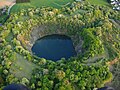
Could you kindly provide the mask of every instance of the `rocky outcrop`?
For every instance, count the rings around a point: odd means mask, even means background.
[[[37,40],[42,37],[46,36],[47,35],[57,34],[64,35],[71,37],[71,38],[73,42],[73,44],[77,53],[81,53],[82,45],[83,42],[82,42],[81,38],[77,37],[77,39],[76,38],[75,34],[74,36],[70,36],[67,32],[67,29],[63,29],[59,28],[55,29],[54,30],[49,28],[46,24],[46,26],[44,25],[39,26],[34,28],[33,29],[31,32],[29,40],[26,47],[31,53],[31,49],[33,45],[36,41]],[[77,40],[79,40],[77,42],[79,43],[76,43],[76,39]]]

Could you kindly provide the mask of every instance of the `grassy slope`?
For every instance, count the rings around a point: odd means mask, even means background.
[[[33,7],[35,6],[33,6],[29,3],[19,3],[21,4],[17,4],[12,7],[11,10],[12,13],[20,11],[20,10],[29,8]]]
[[[29,3],[22,3],[14,5],[12,9],[11,8],[11,12],[16,12],[22,9],[26,9],[30,7],[43,7],[41,6],[50,7],[60,8],[66,4],[73,1],[74,0],[31,0],[31,2]]]
[[[109,3],[106,1],[108,0],[86,0],[92,4],[103,5],[107,5],[108,7]]]
[[[27,60],[26,60],[20,55],[16,53],[15,52],[14,60],[12,65],[10,69],[10,72],[16,76],[16,77],[20,78],[25,77],[29,79],[30,79],[32,72],[33,69],[38,67],[36,65],[32,63]]]
[[[45,6],[47,6],[59,8],[59,6],[53,4],[56,3],[62,5],[66,4],[73,1],[74,0],[31,0],[31,4],[38,7]]]

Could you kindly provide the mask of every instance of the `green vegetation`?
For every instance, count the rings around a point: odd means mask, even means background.
[[[30,0],[16,0],[16,3],[21,3],[30,2]]]
[[[17,12],[18,12],[23,9],[26,9],[34,7],[35,6],[33,6],[29,3],[18,3],[20,4],[16,4],[12,7],[10,12],[12,13]]]
[[[109,4],[107,0],[85,0],[87,1],[91,3],[91,4],[102,5],[109,6]]]
[[[1,16],[0,17],[0,23],[4,23],[6,19],[8,16],[9,15],[3,15]]]
[[[5,86],[11,83],[21,83],[27,86],[33,90],[89,90],[93,90],[94,88],[98,88],[104,86],[104,84],[111,81],[114,74],[111,73],[109,69],[108,61],[110,62],[116,58],[120,59],[120,28],[115,24],[116,20],[120,20],[120,14],[118,11],[114,11],[108,7],[95,5],[92,5],[86,2],[79,3],[75,2],[70,7],[66,7],[59,9],[51,7],[35,8],[29,8],[25,10],[22,10],[15,14],[13,12],[10,17],[4,25],[0,29],[0,84],[1,90]],[[64,34],[72,38],[75,47],[77,52],[77,57],[71,57],[68,61],[63,58],[59,61],[55,62],[51,60],[48,60],[34,56],[30,50],[31,49],[31,45],[35,42],[34,37],[38,39],[39,37],[44,36],[50,34]],[[84,42],[79,49],[80,41]],[[14,70],[17,71],[18,72],[14,72]]]
[[[6,7],[5,6],[6,10],[3,14],[2,9],[0,9],[0,23],[2,24],[8,19],[8,15],[7,10],[8,7]]]
[[[23,9],[27,9],[31,7],[51,7],[60,8],[64,7],[68,5],[72,2],[74,1],[72,0],[30,0],[30,3],[21,3],[17,4],[12,7],[11,12],[17,12]]]
[[[13,54],[17,56],[14,56],[14,60],[11,67],[10,72],[20,79],[23,77],[25,77],[29,79],[31,78],[32,70],[37,67],[36,65],[30,62],[25,59],[20,55],[17,53],[15,53]],[[26,66],[27,66],[27,67],[26,68]],[[25,72],[25,73],[24,74],[24,72]]]
[[[115,77],[113,78],[112,85],[110,85],[116,89],[118,89],[120,85],[120,81],[119,83],[120,79],[120,73],[119,75],[120,69],[120,61],[113,66],[114,67],[112,71],[112,72]]]

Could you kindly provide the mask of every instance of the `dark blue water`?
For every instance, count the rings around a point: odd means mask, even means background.
[[[71,38],[68,37],[64,35],[50,35],[43,37],[37,40],[33,46],[32,49],[33,54],[41,58],[46,58],[44,59],[56,61],[61,59],[62,58],[68,59],[69,58],[72,56],[75,56],[76,54]]]
[[[11,84],[7,86],[2,90],[31,90],[29,89],[25,86],[21,84]]]

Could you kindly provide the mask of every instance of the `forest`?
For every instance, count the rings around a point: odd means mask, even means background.
[[[120,53],[120,28],[118,23],[117,23],[120,19],[120,15],[119,11],[115,11],[110,8],[106,6],[97,5],[93,5],[85,1],[81,2],[73,2],[70,7],[64,7],[60,9],[55,8],[51,7],[42,7],[38,8],[34,7],[33,8],[23,9],[16,13],[11,13],[9,19],[5,22],[3,26],[0,27],[0,89],[3,89],[7,85],[13,83],[19,83],[23,84],[27,86],[33,90],[93,90],[94,88],[98,88],[102,87],[107,83],[111,82],[111,84],[115,89],[119,87],[114,85],[119,85],[120,81],[119,75],[117,71],[120,71],[119,65]],[[38,28],[43,28],[46,27],[44,31],[40,31],[41,36],[35,38],[38,38],[50,34],[58,33],[63,34],[69,36],[72,40],[75,47],[79,46],[80,40],[84,41],[81,48],[81,52],[77,52],[77,56],[72,57],[67,60],[64,58],[55,62],[51,60],[47,60],[44,58],[40,58],[32,54],[30,50],[32,44],[36,41],[32,41],[31,33],[32,33]],[[118,62],[113,65],[110,63],[116,58]],[[116,72],[110,70],[111,65]],[[116,77],[113,76],[116,75]]]

